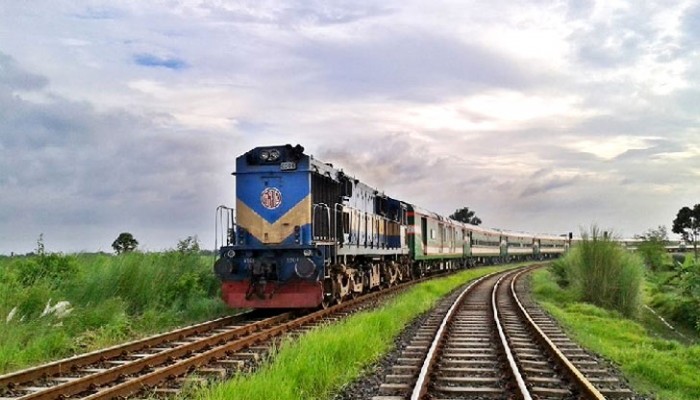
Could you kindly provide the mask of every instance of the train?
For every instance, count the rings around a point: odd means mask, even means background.
[[[413,204],[387,195],[328,163],[320,161],[305,153],[302,145],[258,146],[236,158],[236,207],[218,206],[216,220],[218,254],[213,269],[220,281],[223,300],[232,308],[312,308],[327,307],[368,292],[441,271],[521,260],[539,260],[553,258],[565,253],[570,245],[571,235],[545,235],[486,228],[456,221]]]

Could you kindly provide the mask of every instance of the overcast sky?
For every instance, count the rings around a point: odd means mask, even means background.
[[[512,1],[269,1],[177,0],[83,1],[0,1],[0,254],[31,252],[41,232],[49,251],[107,251],[120,232],[130,231],[147,251],[173,248],[184,237],[197,234],[206,249],[214,245],[214,210],[218,204],[235,205],[234,158],[257,145],[302,144],[308,152],[393,196],[446,215],[465,205],[476,211],[485,226],[548,233],[578,232],[594,223],[628,237],[671,222],[680,208],[700,203],[700,4],[696,1]]]

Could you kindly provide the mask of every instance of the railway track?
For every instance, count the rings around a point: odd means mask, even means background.
[[[634,398],[634,394],[605,364],[583,350],[570,340],[556,324],[524,295],[524,283],[518,278],[531,268],[489,275],[473,282],[463,290],[450,296],[441,302],[404,348],[379,388],[379,394],[372,400],[427,399],[549,399],[553,400],[578,399]]]
[[[423,280],[422,279],[390,287],[385,290],[371,293],[324,310],[297,315],[290,312],[267,315],[261,312],[249,312],[204,323],[97,351],[0,376],[0,400],[108,399],[119,398],[150,390],[159,394],[173,394],[179,391],[183,377],[195,373],[223,378],[236,371],[252,367],[282,335],[301,332],[318,324],[343,318],[349,314],[374,306],[386,296],[395,294]]]

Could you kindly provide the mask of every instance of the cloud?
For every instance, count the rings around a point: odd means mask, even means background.
[[[572,0],[567,2],[567,18],[574,20],[579,19],[583,19],[589,17],[592,11],[594,10],[595,2],[594,0]]]
[[[489,226],[546,232],[571,231],[594,220],[635,233],[670,221],[680,206],[697,202],[693,184],[700,169],[698,117],[700,65],[697,61],[697,5],[690,1],[628,3],[579,0],[568,2],[496,0],[488,3],[397,1],[318,1],[282,4],[272,1],[161,0],[117,4],[98,0],[86,5],[65,1],[52,2],[39,10],[25,2],[12,2],[0,19],[5,37],[0,62],[0,252],[32,244],[40,232],[63,241],[65,249],[106,248],[120,231],[132,231],[143,244],[161,249],[188,235],[210,236],[213,206],[233,203],[233,158],[258,145],[301,143],[311,153],[391,195],[444,214],[469,205]]]
[[[72,15],[76,18],[88,20],[110,20],[118,18],[123,17],[123,13],[120,10],[106,6],[101,7],[89,7],[82,10]]]
[[[370,37],[355,41],[333,41],[315,40],[303,43],[297,50],[297,54],[306,59],[313,74],[310,78],[315,81],[307,82],[314,86],[322,85],[335,96],[365,96],[380,95],[404,99],[433,99],[453,95],[466,95],[481,90],[495,87],[500,88],[524,89],[546,78],[502,55],[490,50],[484,46],[426,32],[388,30],[375,37]]]
[[[173,70],[181,70],[189,66],[185,61],[180,59],[171,57],[161,57],[151,54],[138,54],[134,56],[134,62],[139,65],[149,67],[162,67]]]
[[[20,68],[12,57],[0,51],[0,91],[2,89],[11,91],[18,90],[34,90],[41,89],[47,86],[48,80],[44,77],[24,70]]]
[[[371,1],[353,2],[340,2],[335,4],[324,1],[313,1],[305,5],[300,5],[296,7],[284,7],[279,16],[278,21],[293,25],[301,23],[323,26],[330,26],[354,23],[370,18],[389,16],[395,12],[391,8]]]
[[[579,182],[581,177],[577,175],[571,176],[563,176],[551,170],[540,170],[525,180],[525,187],[520,194],[520,198],[529,197],[539,195],[555,196],[556,194],[552,192],[558,189],[574,185]]]
[[[21,249],[27,243],[27,235],[36,237],[43,232],[47,241],[69,249],[109,249],[109,244],[119,230],[148,232],[138,239],[158,249],[163,243],[157,233],[171,229],[182,237],[198,233],[208,228],[207,217],[224,189],[223,183],[230,167],[225,157],[230,147],[223,142],[227,137],[180,127],[176,124],[162,125],[168,118],[163,115],[138,114],[118,109],[98,111],[89,103],[72,101],[56,95],[45,95],[43,88],[48,86],[47,78],[30,74],[11,62],[13,76],[30,77],[43,85],[19,85],[24,88],[35,87],[31,95],[43,93],[47,100],[37,103],[11,93],[8,87],[0,87],[0,185],[3,195],[0,199],[0,236],[4,251]],[[18,226],[24,235],[15,235]],[[9,81],[27,82],[24,78]]]
[[[693,5],[687,8],[682,18],[682,24],[684,44],[693,48],[697,48],[698,44],[698,40],[700,40],[700,25],[697,23],[700,19],[700,4],[694,3]]]

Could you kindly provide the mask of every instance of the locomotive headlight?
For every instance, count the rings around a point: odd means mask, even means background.
[[[270,153],[268,151],[264,150],[260,152],[260,159],[264,161],[267,161],[270,157]]]
[[[278,150],[274,149],[269,151],[269,161],[274,161],[280,158],[280,153]]]
[[[303,250],[303,255],[306,257],[310,257],[312,254],[313,253],[312,250],[308,249],[304,249],[306,250]]]
[[[232,258],[235,257],[236,253],[234,250],[228,250],[226,254],[226,255],[228,258]]]
[[[312,277],[317,270],[315,265],[311,259],[307,258],[300,258],[298,262],[294,265],[295,272],[299,277],[308,279]]]

